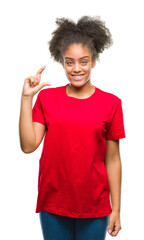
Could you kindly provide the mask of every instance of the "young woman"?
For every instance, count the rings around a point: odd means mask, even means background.
[[[50,86],[50,83],[45,82],[40,84],[41,75],[45,68],[45,66],[38,70],[37,75],[29,77],[25,79],[21,99],[21,106],[19,127],[21,148],[23,152],[28,153],[34,152],[38,147],[44,137],[44,142],[39,164],[38,193],[36,213],[39,213],[41,226],[44,239],[53,240],[70,240],[74,239],[81,240],[104,240],[107,230],[112,236],[116,236],[121,228],[120,217],[121,168],[121,162],[119,148],[119,139],[126,137],[124,126],[122,106],[122,100],[114,94],[106,92],[91,84],[90,78],[92,69],[95,65],[101,52],[112,45],[112,38],[109,30],[104,23],[99,17],[93,17],[83,16],[75,23],[69,19],[62,18],[55,20],[59,27],[53,32],[53,36],[49,43],[49,48],[51,55],[56,61],[61,63],[68,79],[69,83],[64,86],[42,89],[44,86]],[[32,101],[33,97],[40,89],[34,106],[32,109]],[[110,193],[112,206],[111,207],[109,195]]]

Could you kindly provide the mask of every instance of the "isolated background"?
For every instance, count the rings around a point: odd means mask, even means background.
[[[100,56],[100,60],[92,72],[91,83],[105,91],[113,93],[122,99],[126,138],[120,140],[120,145],[122,168],[121,219],[121,224],[122,228],[116,239],[142,239],[143,227],[144,200],[142,187],[144,180],[143,168],[144,166],[143,142],[144,130],[144,97],[143,93],[144,89],[142,85],[144,77],[143,70],[144,44],[144,37],[143,24],[144,20],[143,7],[143,1],[121,0],[69,1],[27,0],[23,1],[13,0],[0,2],[0,20],[1,26],[0,49],[0,115],[0,145],[1,149],[0,170],[0,239],[5,240],[11,239],[20,240],[42,239],[39,217],[35,212],[37,196],[37,188],[39,161],[42,149],[43,141],[35,152],[30,154],[23,153],[20,147],[19,138],[19,123],[20,105],[22,89],[25,78],[31,75],[35,75],[39,68],[46,65],[46,68],[42,74],[42,78],[41,82],[46,81],[51,82],[51,87],[62,86],[68,82],[62,67],[59,63],[54,62],[50,55],[47,43],[51,38],[51,34],[56,27],[55,22],[56,18],[68,17],[76,21],[83,15],[89,15],[93,16],[98,15],[105,21],[112,34],[114,42],[113,46],[103,52]],[[107,240],[111,239],[111,236],[107,233]],[[35,94],[33,101],[33,105],[36,98]]]

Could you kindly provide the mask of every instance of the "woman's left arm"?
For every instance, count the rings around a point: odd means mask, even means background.
[[[112,212],[109,217],[108,231],[109,230],[111,230],[111,232],[107,231],[113,236],[116,236],[120,229],[121,229],[120,217],[120,213],[121,193],[121,175],[122,171],[120,154],[119,149],[119,139],[117,140],[107,140],[106,142],[107,146],[107,150],[105,159],[105,163],[107,174],[109,184],[110,188],[110,192],[112,205]]]

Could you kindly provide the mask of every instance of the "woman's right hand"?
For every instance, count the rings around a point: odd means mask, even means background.
[[[33,97],[39,90],[45,86],[50,86],[51,84],[47,82],[42,82],[44,83],[39,84],[41,79],[41,74],[46,67],[45,65],[44,67],[40,68],[35,76],[29,76],[29,77],[25,79],[22,92],[22,96],[27,97]]]

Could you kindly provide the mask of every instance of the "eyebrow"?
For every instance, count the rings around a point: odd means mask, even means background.
[[[89,56],[85,56],[81,58],[79,59],[88,58],[89,58]],[[65,59],[74,59],[72,58],[66,57]]]

